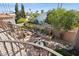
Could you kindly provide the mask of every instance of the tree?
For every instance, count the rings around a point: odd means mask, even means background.
[[[72,29],[73,25],[74,27],[75,21],[75,14],[73,10],[65,11],[67,10],[60,8],[56,8],[58,9],[53,9],[52,11],[48,12],[47,21],[48,23],[52,25],[55,29],[62,30],[60,29],[68,30]]]
[[[74,27],[75,27],[79,28],[79,11],[74,11],[75,15],[75,22]]]
[[[35,22],[36,18],[39,14],[37,10],[35,13],[31,12],[30,17],[31,15],[30,19],[30,22]]]
[[[44,13],[44,10],[41,10],[41,14]]]
[[[31,9],[29,8],[30,13],[31,11]]]
[[[54,9],[48,12],[47,19],[47,21],[46,22],[52,25],[54,29],[54,32],[55,36],[59,36],[60,38],[60,34],[63,32],[61,30],[67,31],[73,28],[73,27],[75,23],[75,15],[73,11],[72,10],[68,11],[64,9],[60,8],[56,8],[58,9]]]
[[[65,12],[65,10],[60,8],[56,9],[54,9],[48,12],[47,19],[47,23],[51,24],[55,29],[60,30],[58,29],[62,28],[62,21],[63,15]]]
[[[22,3],[21,6],[21,17],[26,18],[26,14],[24,9],[24,5]]]
[[[69,10],[71,11],[67,11],[63,16],[62,25],[64,30],[68,31],[68,30],[72,29],[75,23],[76,19],[75,12],[74,14],[73,10]]]
[[[38,13],[39,11],[38,10],[34,13]]]
[[[15,21],[18,22],[16,21],[20,18],[20,14],[18,8],[18,3],[16,3],[15,6],[15,11],[16,17]]]

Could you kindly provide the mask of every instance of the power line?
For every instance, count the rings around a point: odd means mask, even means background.
[[[9,3],[0,3],[0,10],[1,8],[0,13],[13,13],[12,9],[13,10],[12,8],[11,10],[11,7]]]
[[[6,10],[5,3],[2,4],[3,8],[4,9],[2,9],[5,14],[6,12]]]
[[[2,3],[0,3],[1,13],[4,13]]]

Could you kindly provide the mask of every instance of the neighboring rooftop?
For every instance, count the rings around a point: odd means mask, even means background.
[[[41,24],[44,23],[46,19],[47,15],[47,13],[44,13],[40,14],[40,15],[36,17],[36,19],[40,25]]]
[[[0,28],[5,29],[9,28],[7,27],[7,23],[3,21],[0,21]]]
[[[0,14],[0,20],[7,19],[9,19],[15,17],[15,14]]]

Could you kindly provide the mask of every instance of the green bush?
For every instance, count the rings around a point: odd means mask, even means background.
[[[27,21],[26,18],[21,18],[17,20],[17,23],[23,23]]]
[[[21,29],[35,29],[36,28],[35,24],[29,23],[25,23],[24,26],[21,27]]]
[[[56,51],[64,56],[72,56],[72,54],[71,54],[65,49],[56,49]]]
[[[75,14],[73,10],[68,10],[70,11],[60,8],[56,9],[54,9],[49,12],[48,11],[47,20],[46,22],[50,24],[54,27],[55,30],[59,30],[64,29],[66,31],[73,29],[74,23],[75,25],[75,19],[76,21],[75,16]]]
[[[45,29],[40,29],[40,32],[43,34],[48,34],[48,31]]]
[[[22,26],[21,29],[23,30],[28,28],[26,26]]]

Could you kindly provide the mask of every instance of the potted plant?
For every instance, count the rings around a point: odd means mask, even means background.
[[[54,32],[54,36],[59,38],[62,39],[63,39],[63,36],[62,35],[66,32],[67,32],[72,29],[73,29],[74,23],[75,25],[75,19],[76,21],[75,16],[75,14],[73,10],[68,11],[64,9],[60,8],[56,8],[58,9],[54,9],[48,12],[47,18],[46,22],[50,24],[50,26],[51,24],[54,29],[53,32]]]

